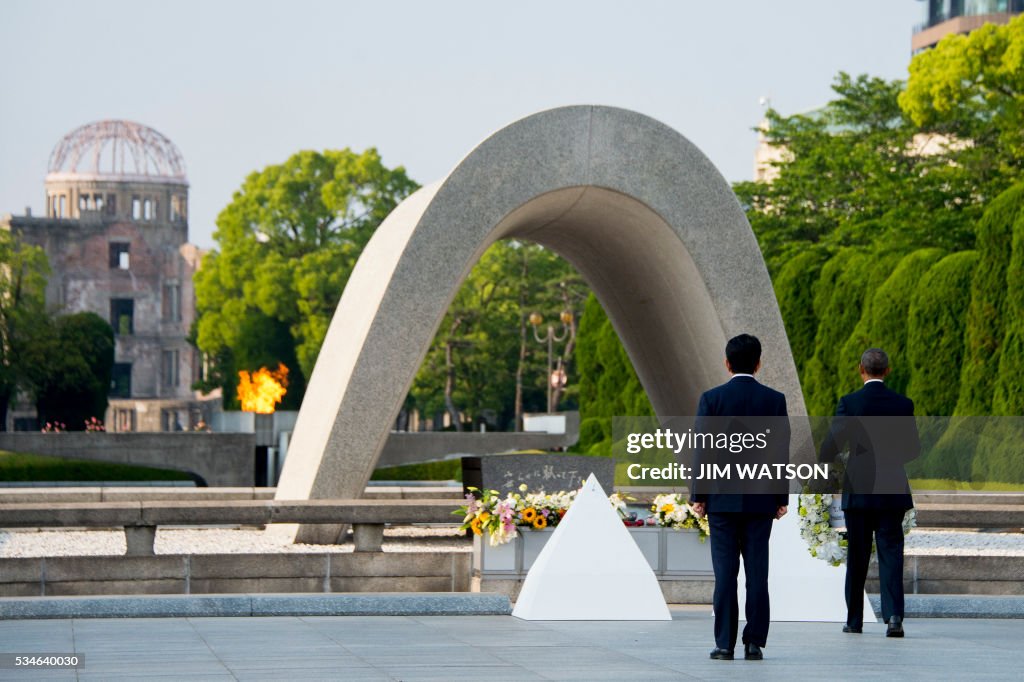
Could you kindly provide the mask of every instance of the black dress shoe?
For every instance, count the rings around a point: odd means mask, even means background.
[[[844,625],[842,629],[843,633],[862,634],[862,627],[849,625]]]
[[[715,660],[734,660],[734,652],[730,650],[718,648],[717,647],[710,652],[710,659]]]
[[[744,644],[744,656],[745,660],[763,660],[763,653],[761,649],[758,645],[751,643]]]
[[[902,624],[902,617],[893,615],[889,620],[886,633],[886,637],[900,638],[904,638],[904,632]]]

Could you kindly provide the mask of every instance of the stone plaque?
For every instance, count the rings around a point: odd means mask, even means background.
[[[603,488],[611,491],[614,487],[615,462],[612,458],[554,453],[556,454],[503,454],[462,457],[462,464],[464,489],[471,487],[496,490],[503,494],[518,491],[519,485],[525,483],[531,492],[553,492],[579,489],[590,474],[594,474]]]

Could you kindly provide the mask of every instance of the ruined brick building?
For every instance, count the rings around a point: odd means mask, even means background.
[[[192,279],[201,259],[200,249],[188,242],[188,184],[181,154],[169,138],[150,128],[130,121],[108,120],[84,125],[65,136],[52,151],[45,183],[46,217],[8,215],[0,219],[0,226],[45,249],[51,270],[46,293],[47,304],[61,312],[93,311],[111,322],[116,338],[115,363],[106,424],[110,431],[167,431],[192,429],[200,420],[209,421],[208,408],[214,404],[190,389],[201,370],[199,353],[185,340],[196,314]],[[36,428],[32,406],[22,403],[11,412],[9,428]]]

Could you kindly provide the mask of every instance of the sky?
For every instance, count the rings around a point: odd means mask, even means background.
[[[838,72],[905,79],[912,31],[924,11],[920,0],[759,0],[686,0],[613,2],[598,0],[491,2],[484,0],[342,0],[92,1],[3,0],[0,4],[4,54],[0,61],[0,213],[44,215],[44,181],[50,152],[63,136],[82,124],[117,117],[149,125],[172,139],[184,155],[190,187],[190,240],[205,248],[214,247],[215,219],[248,174],[305,149],[377,147],[387,167],[402,166],[422,185],[443,178],[460,159],[495,130],[534,112],[569,104],[599,104],[633,109],[668,124],[696,143],[729,181],[751,180],[762,97],[783,114],[815,109],[832,99],[831,83]]]

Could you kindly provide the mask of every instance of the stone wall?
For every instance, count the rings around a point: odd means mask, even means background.
[[[0,559],[0,597],[84,595],[194,594],[233,593],[416,592],[469,592],[470,553],[389,552],[377,553],[162,555],[147,557],[104,556],[88,557],[11,558]]]
[[[201,477],[207,485],[234,487],[254,485],[254,460],[255,438],[253,434],[175,433],[99,433],[71,432],[57,433],[8,432],[0,434],[0,450],[169,469],[193,473]]]

